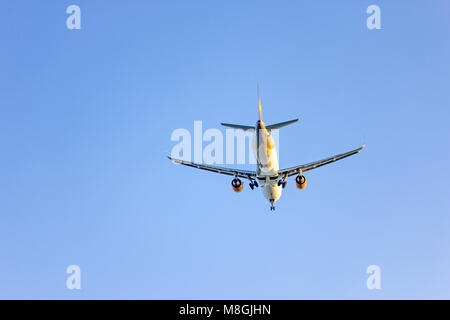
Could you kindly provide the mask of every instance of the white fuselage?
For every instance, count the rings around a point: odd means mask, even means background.
[[[255,134],[253,144],[254,145],[253,149],[255,153],[255,157],[257,162],[257,171],[256,169],[257,178],[262,188],[264,196],[273,204],[275,202],[281,197],[282,187],[278,185],[278,179],[277,177],[279,168],[276,147],[273,139],[262,121],[258,121],[255,128]]]

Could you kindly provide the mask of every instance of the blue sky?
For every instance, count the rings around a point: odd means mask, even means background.
[[[135,298],[140,299],[339,299],[450,298],[450,255],[449,143],[450,5],[445,1],[138,1],[54,1],[4,1],[0,6],[0,88],[0,215],[0,298],[75,299]],[[290,179],[274,214],[259,190],[250,191],[247,184],[240,195],[232,191],[229,177],[174,165],[165,158],[175,144],[169,137],[176,128],[193,129],[193,120],[202,120],[204,129],[219,128],[220,121],[253,125],[258,118],[255,82],[261,82],[263,117],[267,124],[299,117],[301,122],[280,131],[280,167],[287,167],[312,161],[368,144],[361,154],[307,173],[308,187],[301,192]],[[82,290],[66,290],[66,267],[75,263],[81,267]],[[381,267],[382,290],[367,290],[365,269],[373,263]],[[82,14],[81,30],[66,29],[66,7],[79,4]],[[366,8],[372,4],[380,5],[382,30],[368,30]]]

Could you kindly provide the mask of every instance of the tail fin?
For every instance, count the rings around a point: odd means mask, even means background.
[[[262,123],[262,114],[261,103],[260,94],[260,90],[259,81],[257,84],[258,103],[259,107],[259,114],[260,120]]]
[[[270,125],[266,126],[266,129],[269,130],[278,129],[291,124],[296,122],[300,119],[293,119],[295,120],[291,120],[283,122]]]

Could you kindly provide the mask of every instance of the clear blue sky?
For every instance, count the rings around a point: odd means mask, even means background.
[[[112,1],[3,1],[0,6],[0,147],[0,298],[85,299],[105,298],[194,299],[250,298],[261,299],[341,298],[345,299],[450,298],[450,200],[449,195],[450,81],[450,3],[444,1]],[[264,121],[270,123],[299,117],[301,122],[280,131],[280,167],[287,167],[316,160],[368,143],[363,153],[307,173],[308,187],[300,192],[290,179],[274,214],[259,190],[251,191],[247,184],[240,195],[232,191],[229,177],[175,165],[165,158],[175,144],[169,138],[175,128],[193,129],[193,120],[202,120],[204,128],[218,128],[220,121],[253,125],[257,119],[256,81],[261,83]],[[382,290],[372,292],[366,288],[366,267],[373,264],[381,266]],[[82,290],[66,290],[66,266],[73,264],[81,266]],[[82,7],[82,30],[66,29],[66,7],[72,4]],[[382,30],[366,29],[366,8],[371,4],[380,5]]]

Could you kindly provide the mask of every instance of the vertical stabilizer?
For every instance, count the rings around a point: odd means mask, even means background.
[[[262,116],[261,103],[260,94],[260,90],[259,81],[257,84],[258,99],[259,113],[260,120],[262,123]]]

